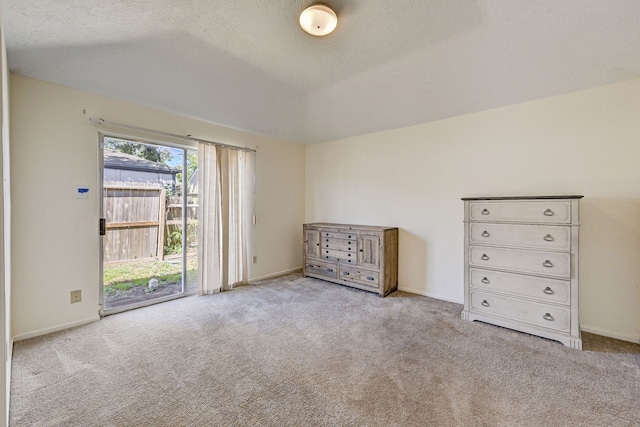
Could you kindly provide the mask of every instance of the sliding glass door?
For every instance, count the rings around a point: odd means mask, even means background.
[[[101,157],[102,185],[100,233],[101,237],[101,314],[109,314],[173,299],[189,293],[195,293],[197,288],[197,206],[198,200],[197,171],[197,151],[131,139],[102,135],[100,139]]]

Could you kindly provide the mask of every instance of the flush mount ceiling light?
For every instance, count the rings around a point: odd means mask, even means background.
[[[314,36],[324,36],[330,34],[337,27],[337,15],[332,9],[327,6],[320,4],[316,4],[307,8],[301,13],[299,21],[301,26],[304,31]]]

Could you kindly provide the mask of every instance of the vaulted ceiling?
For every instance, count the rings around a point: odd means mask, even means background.
[[[10,70],[19,74],[117,98],[296,143],[314,143],[441,119],[640,77],[640,0],[588,0],[574,1],[540,0],[330,0],[323,2],[333,7],[340,19],[335,33],[319,39],[304,33],[298,25],[298,14],[314,0],[1,0]]]

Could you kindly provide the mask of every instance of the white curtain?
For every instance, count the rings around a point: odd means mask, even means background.
[[[199,143],[198,174],[199,184],[198,271],[199,295],[210,294],[231,289],[234,285],[248,282],[248,262],[249,232],[252,226],[254,191],[254,172],[255,153],[211,144]]]

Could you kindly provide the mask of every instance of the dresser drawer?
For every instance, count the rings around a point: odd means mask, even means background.
[[[569,308],[559,307],[501,296],[480,292],[471,292],[471,309],[475,311],[516,320],[532,324],[543,327],[566,332],[570,331],[570,312]]]
[[[477,289],[482,289],[508,293],[518,296],[534,298],[544,301],[568,305],[570,301],[570,281],[566,280],[553,279],[517,274],[487,270],[474,269],[470,269],[470,287]]]
[[[357,256],[356,252],[350,252],[328,249],[323,248],[321,252],[322,259],[330,261],[334,261],[342,263],[353,264],[355,265],[357,260]]]
[[[321,247],[324,249],[332,249],[344,251],[351,251],[355,252],[357,248],[357,240],[353,239],[345,239],[331,238],[323,237],[321,240]]]
[[[328,263],[318,262],[312,261],[314,262],[306,262],[305,267],[306,274],[310,274],[324,276],[324,277],[336,279],[338,276],[338,269],[336,265]]]
[[[379,283],[379,274],[378,272],[355,268],[350,266],[340,265],[339,268],[339,278],[344,279],[351,280],[355,280],[363,282],[372,286],[377,286]]]
[[[545,226],[514,224],[471,223],[469,226],[469,240],[471,244],[484,244],[513,246],[570,251],[570,240],[571,226]]]
[[[357,237],[357,233],[347,233],[328,231],[322,231],[321,234],[322,238],[328,238],[349,239],[356,239]]]
[[[560,253],[514,249],[474,246],[469,246],[469,265],[477,267],[504,269],[512,271],[533,274],[540,274],[557,277],[566,278],[570,278],[571,274],[571,257],[569,253]]]
[[[510,201],[506,202],[469,202],[469,220],[474,221],[492,221],[548,223],[570,224],[571,220],[571,203],[568,201]]]

